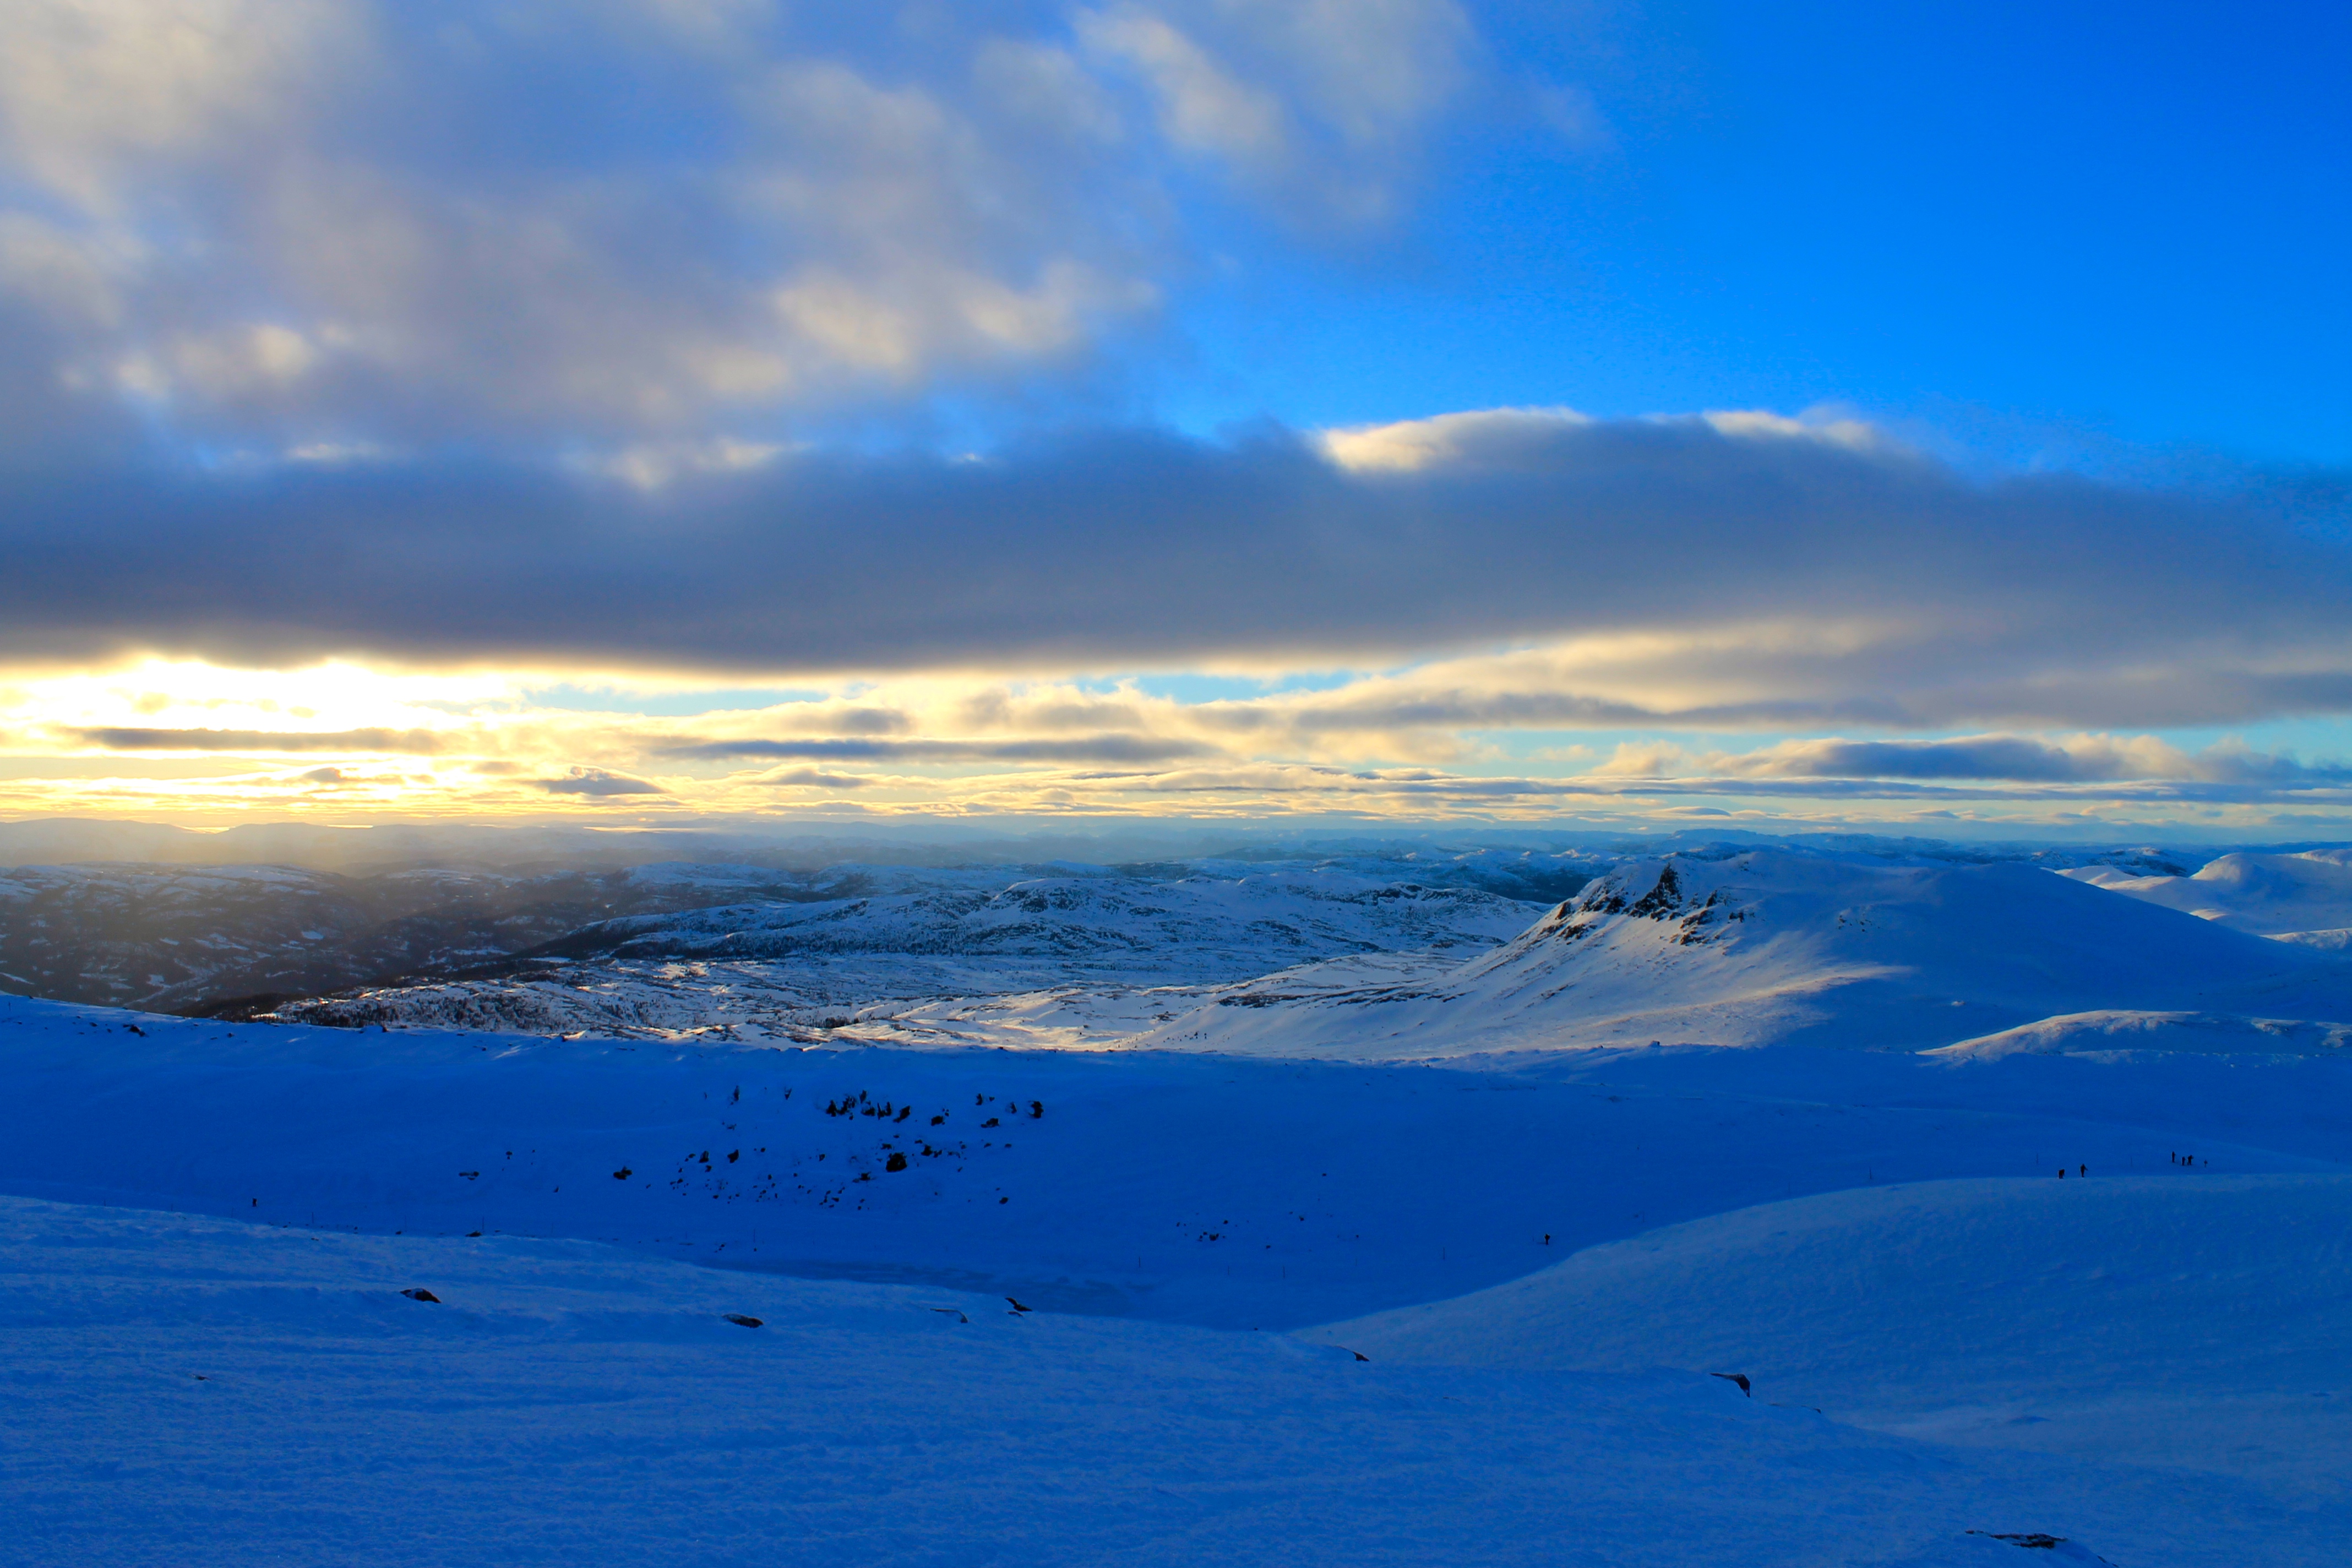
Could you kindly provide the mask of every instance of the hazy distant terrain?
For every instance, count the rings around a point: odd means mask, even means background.
[[[527,832],[352,834],[323,830],[204,836],[99,824],[0,824],[0,850],[20,856],[40,849],[210,847],[302,856],[299,862],[194,864],[134,859],[0,866],[0,991],[174,1012],[242,1004],[244,1010],[401,978],[445,980],[525,953],[546,957],[720,957],[860,952],[949,956],[966,952],[1035,961],[988,991],[1047,984],[1121,949],[1149,970],[1190,980],[1239,980],[1311,955],[1508,935],[1523,922],[1510,910],[1572,894],[1605,859],[1589,855],[1491,850],[1094,864],[946,860],[933,866],[826,859],[810,850],[696,835],[622,835],[620,850],[698,853],[705,858],[581,864],[579,858],[616,848],[574,836]],[[982,915],[965,941],[950,926],[1013,883],[1038,882],[1131,893],[1188,880],[1227,887],[1287,868],[1319,873],[1359,894],[1399,883],[1432,888],[1427,916],[1329,920],[1262,901],[1263,930],[1244,912],[1203,910],[1177,934],[1145,922],[1117,937],[1118,915],[1068,920],[1059,940],[1011,903],[1017,930]],[[847,986],[851,1000],[937,991],[950,978],[943,972]],[[739,911],[721,926],[610,922],[719,908]],[[376,856],[429,852],[425,864],[381,867]],[[1156,939],[1172,933],[1184,959]],[[762,851],[765,861],[724,858]]]

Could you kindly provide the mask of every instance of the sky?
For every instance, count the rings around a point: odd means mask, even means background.
[[[2343,258],[2352,247],[2352,12],[2323,5],[1533,4],[1533,0],[1171,0],[819,6],[740,0],[21,0],[0,16],[0,813],[189,823],[562,820],[625,826],[1171,821],[1885,830],[1956,837],[2352,838],[2352,384]]]

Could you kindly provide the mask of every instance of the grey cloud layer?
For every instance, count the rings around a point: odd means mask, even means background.
[[[2294,789],[2340,788],[2352,784],[2352,767],[2337,764],[2306,766],[2294,760],[2224,747],[2190,754],[2147,737],[2083,736],[2062,742],[2019,736],[1990,735],[1937,740],[1862,741],[1828,739],[1790,742],[1741,755],[1715,754],[1701,760],[1702,770],[1740,779],[1918,779],[2049,783],[2095,783],[2157,779]]]
[[[813,457],[642,490],[523,465],[391,463],[209,473],[63,463],[0,470],[0,654],[53,658],[148,648],[263,664],[341,653],[442,662],[485,659],[814,673],[955,668],[1116,670],[1240,658],[1306,664],[1582,637],[1581,653],[1467,681],[1410,673],[1316,698],[1199,707],[1201,725],[1267,737],[1403,728],[2054,726],[2144,728],[2352,710],[2352,563],[2339,489],[2251,476],[2235,491],[2160,492],[2059,476],[1978,483],[1902,451],[1689,421],[1556,421],[1498,453],[1463,452],[1414,469],[1347,468],[1280,431],[1228,446],[1121,431],[1018,448],[984,461]]]
[[[431,755],[447,749],[447,738],[425,730],[397,731],[379,728],[328,731],[94,727],[71,730],[70,736],[82,744],[125,752],[378,752]]]
[[[1211,754],[1212,747],[1181,739],[1110,732],[1067,738],[1040,738],[999,741],[824,739],[807,740],[748,739],[680,742],[657,745],[656,753],[677,761],[750,759],[781,760],[884,761],[913,763],[992,762],[1033,763],[1154,763]]]

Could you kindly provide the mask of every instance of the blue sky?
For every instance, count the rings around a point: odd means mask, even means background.
[[[1124,0],[806,10],[758,1],[35,0],[0,15],[0,812],[332,817],[597,813],[614,821],[1177,816],[1641,822],[1727,811],[1765,826],[1952,824],[1961,830],[2311,837],[2352,817],[2345,200],[2352,18],[2325,6],[1543,5],[1463,0]]]
[[[1441,407],[1562,403],[1598,414],[1844,403],[2004,458],[2134,461],[2108,446],[2205,448],[2257,462],[2352,461],[2352,395],[2339,361],[2352,324],[2341,259],[2352,247],[2352,204],[2343,200],[2352,120],[2341,74],[2352,53],[2352,14],[2335,6],[1822,5],[1667,8],[1610,29],[1626,56],[1589,87],[1608,143],[1581,153],[1522,124],[1471,123],[1444,149],[1444,175],[1406,231],[1359,254],[1308,255],[1237,237],[1246,271],[1180,312],[1177,333],[1198,357],[1169,404],[1180,420],[1202,425],[1265,413],[1305,426],[1386,420]],[[1571,81],[1594,55],[1547,5],[1491,14],[1490,37],[1507,74]]]

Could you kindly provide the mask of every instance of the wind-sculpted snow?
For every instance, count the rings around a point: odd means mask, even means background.
[[[2248,1014],[2277,1018],[2352,1021],[2352,966],[2326,952],[2264,941],[2019,864],[1909,866],[1767,850],[1717,860],[1675,857],[1626,862],[1493,952],[1401,982],[1335,988],[1280,976],[1229,989],[1133,1041],[1136,1046],[1375,1059],[1654,1042],[1750,1046],[1788,1042],[1911,1050],[1937,1047],[2060,1014],[2110,1008]]]
[[[2235,930],[2273,936],[2294,933],[2336,933],[2352,927],[2352,848],[2333,848],[2289,854],[2232,853],[2212,859],[2190,875],[2134,875],[2126,868],[2101,865],[2070,869],[2063,874],[2096,886],[2202,918]]]

